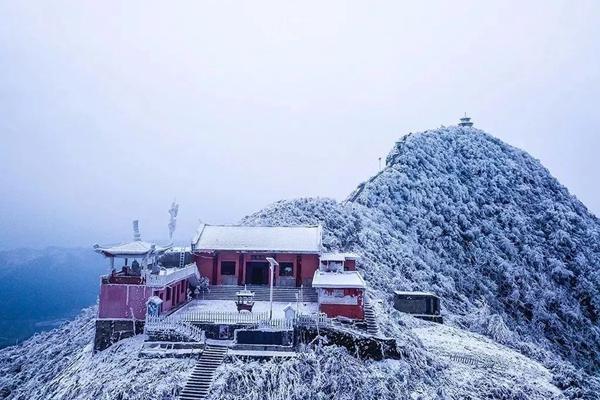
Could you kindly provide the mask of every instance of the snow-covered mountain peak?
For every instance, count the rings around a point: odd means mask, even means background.
[[[378,174],[358,187],[344,203],[315,197],[278,202],[243,219],[242,223],[264,225],[323,224],[325,248],[357,252],[361,257],[357,266],[365,278],[382,333],[396,339],[403,355],[402,360],[375,362],[358,360],[341,348],[324,348],[285,362],[250,363],[234,362],[220,368],[210,399],[266,399],[281,400],[329,398],[520,399],[596,398],[600,388],[600,291],[600,224],[596,218],[534,158],[480,130],[469,127],[446,127],[405,136],[394,145],[387,159],[387,166]],[[39,335],[19,347],[0,350],[0,397],[45,399],[138,398],[174,398],[189,365],[184,361],[136,359],[142,338],[133,338],[94,356],[81,342],[90,342],[92,322],[89,312],[61,330]],[[441,296],[445,326],[426,323],[398,313],[390,306],[393,290],[431,290]],[[54,353],[66,361],[57,368],[35,368],[35,363],[50,363]],[[88,327],[82,338],[80,326]]]

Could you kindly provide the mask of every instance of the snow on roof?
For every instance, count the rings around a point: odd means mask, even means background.
[[[167,253],[173,253],[190,252],[190,250],[191,250],[189,246],[173,246],[167,250]]]
[[[321,255],[320,259],[322,262],[325,261],[336,261],[355,260],[359,258],[359,255],[355,253],[348,253],[333,252],[329,253],[325,253]]]
[[[222,250],[243,251],[266,251],[317,254],[321,252],[321,242],[322,230],[320,226],[243,226],[221,225],[202,225],[193,241],[192,249],[197,252],[202,251]]]
[[[364,289],[366,286],[365,282],[361,275],[356,271],[332,272],[325,272],[317,270],[314,275],[312,283],[312,286],[316,288],[360,288]]]
[[[410,291],[399,291],[398,290],[394,291],[395,294],[401,296],[427,296],[440,297],[435,294],[436,293],[430,292]]]
[[[139,241],[133,241],[133,242],[111,246],[106,246],[94,245],[94,250],[108,257],[133,257],[137,256],[141,257],[147,255],[161,253],[167,250],[171,246],[161,247],[149,242]]]

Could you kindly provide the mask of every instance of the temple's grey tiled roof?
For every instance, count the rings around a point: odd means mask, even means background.
[[[317,254],[321,253],[321,240],[322,230],[320,226],[254,226],[220,225],[201,225],[191,247],[196,252],[218,250],[245,251],[264,251]]]

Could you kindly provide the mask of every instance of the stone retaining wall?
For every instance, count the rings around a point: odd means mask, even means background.
[[[123,339],[131,337],[135,335],[143,333],[144,329],[144,321],[140,320],[119,320],[97,319],[96,322],[96,330],[94,342],[94,351],[101,351],[107,348],[113,344]]]

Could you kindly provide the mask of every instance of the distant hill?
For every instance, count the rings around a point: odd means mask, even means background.
[[[21,249],[0,252],[0,293],[2,293],[2,307],[0,307],[0,348],[27,338],[36,332],[53,328],[78,314],[81,309],[96,303],[99,285],[99,276],[107,270],[107,263],[90,249],[78,248],[59,248],[54,247],[41,250]]]

